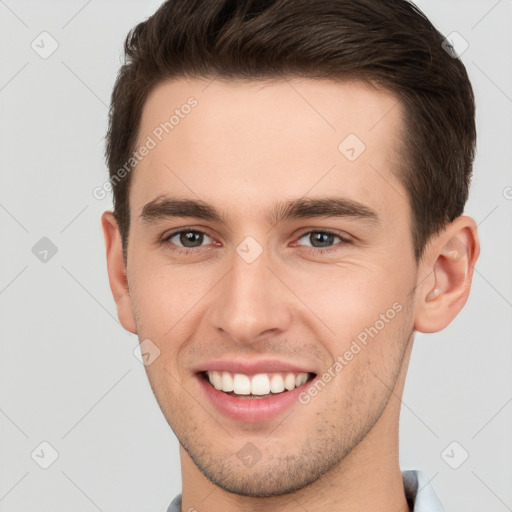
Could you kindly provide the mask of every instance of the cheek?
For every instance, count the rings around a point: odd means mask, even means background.
[[[180,329],[180,324],[186,323],[187,314],[191,312],[196,305],[200,306],[200,299],[205,293],[208,283],[205,279],[206,275],[191,271],[191,267],[167,267],[163,265],[152,265],[148,258],[148,263],[141,266],[130,285],[131,298],[136,310],[138,319],[144,332],[149,337],[153,336],[157,339],[163,339],[176,336]]]
[[[341,336],[342,340],[356,335],[361,331],[372,326],[377,322],[380,328],[383,320],[388,326],[388,320],[394,320],[398,313],[410,299],[410,294],[415,282],[414,273],[410,263],[393,268],[353,262],[347,262],[342,265],[320,268],[315,272],[296,274],[293,290],[318,318],[324,321],[336,337]],[[384,319],[378,322],[382,315]]]

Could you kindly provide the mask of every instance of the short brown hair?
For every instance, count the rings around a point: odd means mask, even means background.
[[[464,64],[448,50],[443,36],[414,4],[405,0],[166,0],[153,15],[130,31],[125,42],[126,62],[120,69],[112,94],[106,149],[106,155],[114,197],[114,212],[122,238],[125,257],[128,240],[129,222],[128,196],[131,173],[114,183],[119,168],[125,168],[135,148],[143,107],[150,91],[163,80],[185,77],[259,80],[294,77],[323,78],[338,80],[358,79],[383,87],[396,94],[404,108],[402,169],[396,170],[408,193],[412,211],[412,236],[416,259],[420,259],[428,239],[463,213],[468,194],[476,143],[475,110],[473,91]]]

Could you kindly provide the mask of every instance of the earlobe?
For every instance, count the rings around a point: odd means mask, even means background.
[[[114,300],[115,300],[119,319],[124,328],[133,334],[137,333],[133,310],[129,293],[126,270],[126,263],[124,259],[121,238],[117,223],[112,212],[106,210],[101,217],[104,238],[106,247],[107,267],[110,285]]]
[[[479,243],[474,220],[466,216],[461,216],[454,221],[439,235],[429,244],[426,256],[422,260],[427,268],[422,269],[423,275],[428,274],[428,278],[418,285],[416,290],[417,304],[415,320],[415,330],[422,332],[437,332],[448,326],[466,303],[470,289],[474,266],[479,255]]]

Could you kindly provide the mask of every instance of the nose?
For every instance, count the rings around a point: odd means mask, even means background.
[[[276,275],[276,270],[269,268],[271,262],[265,249],[256,260],[249,263],[235,252],[233,256],[233,264],[231,269],[218,285],[213,307],[211,319],[215,328],[221,331],[235,342],[242,344],[255,343],[264,336],[281,334],[287,330],[292,319],[292,299],[293,295]]]

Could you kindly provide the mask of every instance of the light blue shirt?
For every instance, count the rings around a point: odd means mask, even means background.
[[[440,502],[428,480],[426,474],[418,470],[404,470],[402,475],[406,497],[412,512],[445,512],[445,510]],[[181,493],[173,500],[166,512],[181,512]]]

